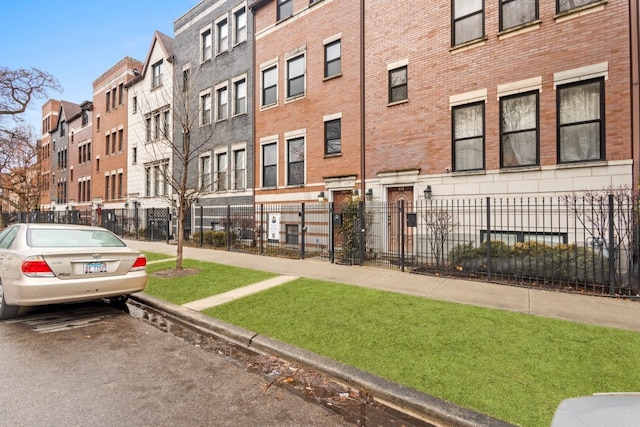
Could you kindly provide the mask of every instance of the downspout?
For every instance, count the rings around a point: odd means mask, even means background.
[[[366,192],[366,169],[365,164],[366,151],[365,124],[366,126],[365,115],[365,35],[365,0],[360,0],[360,144],[361,156],[360,160],[361,192],[364,201]]]
[[[640,7],[637,0],[631,0],[629,9],[630,25],[630,44],[631,74],[630,78],[631,88],[631,122],[632,156],[633,162],[632,173],[632,189],[634,194],[638,194],[639,190],[640,178],[640,11]]]

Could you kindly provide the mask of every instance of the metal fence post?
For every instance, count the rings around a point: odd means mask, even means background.
[[[305,205],[304,201],[301,205],[301,259],[305,259],[305,253],[306,235],[305,214]]]
[[[487,280],[490,281],[492,276],[491,265],[491,206],[490,197],[486,198],[487,211],[486,215],[487,227],[487,240],[486,244],[487,264]]]
[[[400,238],[400,261],[401,271],[404,272],[405,270],[405,232],[404,234],[405,229],[404,225],[405,217],[404,200],[400,200],[399,213],[399,219],[398,223]]]
[[[609,286],[610,296],[614,296],[616,288],[615,271],[615,245],[614,238],[615,240],[614,229],[614,195],[609,193],[608,198],[608,249],[609,255],[608,259],[609,275]]]
[[[259,226],[260,233],[260,254],[264,253],[264,238],[263,238],[265,230],[263,229],[264,225],[264,204],[260,204],[260,228]]]
[[[228,252],[231,248],[231,206],[227,204],[227,212],[226,229],[227,237],[226,235],[227,245]]]
[[[361,199],[359,202],[358,222],[359,244],[359,264],[360,266],[364,265],[365,243],[364,235],[366,223],[365,219],[364,210],[364,203]]]
[[[328,235],[329,241],[329,254],[330,262],[333,263],[335,262],[335,256],[334,225],[334,202],[330,202],[329,205],[329,237]]]
[[[203,226],[203,207],[201,204],[199,207],[199,243],[200,247],[203,247],[203,240],[204,242],[203,235],[203,231],[204,233]]]
[[[170,235],[171,229],[171,213],[170,209],[172,208],[167,207],[166,210],[166,243],[169,244]]]

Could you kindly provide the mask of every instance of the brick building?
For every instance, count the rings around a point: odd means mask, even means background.
[[[91,178],[92,188],[92,200],[94,207],[110,209],[123,208],[126,202],[127,184],[127,164],[128,146],[127,141],[128,109],[128,98],[124,88],[126,83],[134,77],[134,70],[141,70],[144,65],[140,62],[126,56],[93,82],[93,123],[92,158],[93,170]]]
[[[635,66],[637,77],[637,52],[629,52],[633,42],[637,48],[637,4],[634,18],[628,0],[536,1],[507,2],[453,1],[425,7],[423,2],[409,1],[389,14],[387,1],[371,0],[366,7],[365,124],[367,187],[373,191],[374,200],[393,201],[403,200],[414,201],[429,195],[434,198],[490,196],[542,196],[637,183],[637,123],[632,126],[632,92],[636,90],[630,77]]]
[[[40,206],[40,210],[49,210],[51,207],[51,196],[50,192],[52,183],[51,158],[52,143],[51,133],[57,126],[58,117],[60,105],[60,100],[50,99],[42,105],[42,135],[39,144],[40,184],[41,193]]]
[[[50,159],[51,171],[51,183],[50,190],[51,210],[58,211],[66,211],[70,210],[69,199],[70,176],[69,153],[70,129],[69,122],[80,112],[81,108],[78,104],[62,100],[59,107],[57,125],[51,130],[50,134],[51,140],[50,147],[51,161]]]
[[[70,117],[68,121],[69,129],[68,154],[68,166],[69,170],[68,183],[68,202],[70,209],[83,210],[87,210],[91,208],[91,204],[92,148],[93,131],[92,126],[92,111],[93,105],[91,101],[86,101],[81,104],[79,109],[74,116]]]
[[[360,189],[362,175],[360,74],[361,70],[360,5],[357,1],[257,0],[250,5],[256,21],[255,50],[255,141],[256,162],[254,171],[256,177],[255,202],[317,200],[320,194],[329,200],[337,200]]]

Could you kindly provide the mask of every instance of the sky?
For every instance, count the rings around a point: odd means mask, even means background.
[[[50,92],[48,98],[61,99],[79,104],[86,100],[92,100],[92,82],[123,58],[129,56],[144,62],[150,47],[153,35],[156,30],[173,37],[173,23],[201,1],[199,0],[110,0],[106,2],[93,0],[69,0],[56,2],[37,0],[6,1],[3,5],[3,22],[0,26],[0,65],[13,69],[36,67],[51,74],[61,83],[63,92]],[[47,99],[39,99],[32,103],[25,116],[26,121],[34,126],[37,136],[41,131],[41,107]]]

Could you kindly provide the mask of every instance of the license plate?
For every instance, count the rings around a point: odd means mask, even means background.
[[[107,272],[107,263],[105,262],[94,262],[90,263],[84,263],[84,274],[88,274],[101,273]]]

